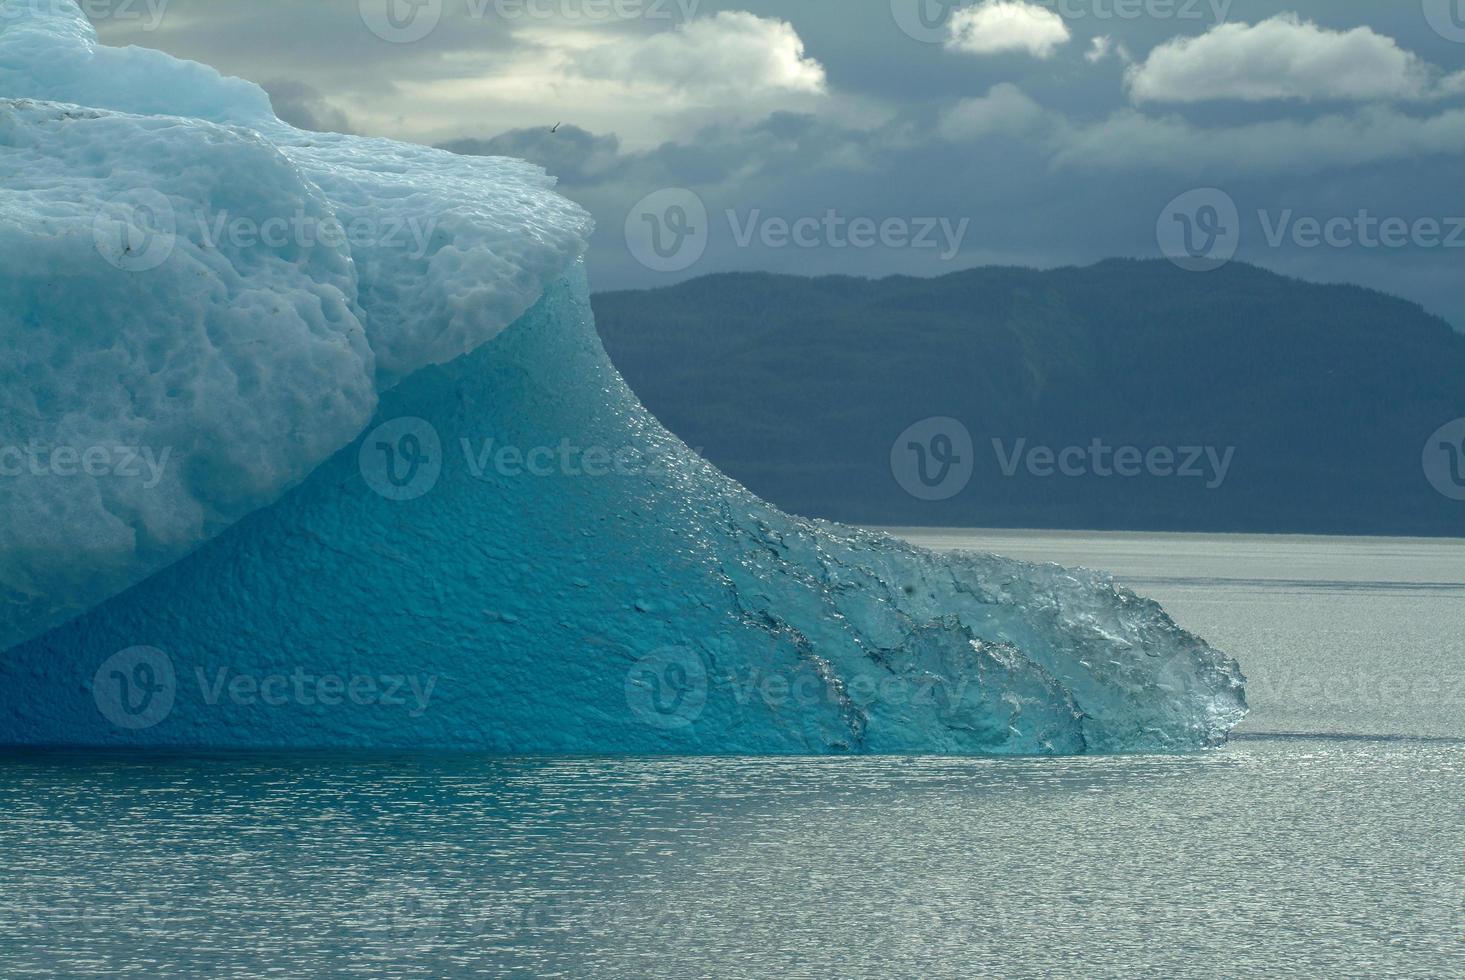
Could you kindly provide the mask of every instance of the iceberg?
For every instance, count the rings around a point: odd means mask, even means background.
[[[903,753],[1048,754],[1192,750],[1221,743],[1247,710],[1239,666],[1106,576],[979,555],[934,555],[881,534],[786,516],[715,470],[648,415],[614,370],[596,338],[583,253],[591,221],[535,166],[372,139],[300,132],[277,120],[257,86],[154,51],[103,47],[74,0],[0,0],[0,650],[0,745],[425,748],[513,753]]]

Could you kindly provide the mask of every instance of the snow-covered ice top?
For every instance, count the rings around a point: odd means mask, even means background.
[[[537,167],[509,159],[469,157],[379,139],[300,132],[278,120],[259,86],[153,50],[105,47],[74,0],[0,0],[0,651],[49,628],[170,564],[245,515],[270,503],[358,435],[375,410],[378,394],[424,366],[445,363],[484,344],[521,316],[584,250],[589,216],[553,192],[554,181]]]

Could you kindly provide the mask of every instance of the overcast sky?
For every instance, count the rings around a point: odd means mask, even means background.
[[[1356,282],[1407,296],[1465,328],[1465,0],[1047,0],[1039,2],[897,0],[88,0],[106,41],[157,47],[259,82],[270,91],[282,116],[299,125],[389,136],[476,152],[522,155],[547,167],[598,220],[590,271],[597,289],[663,284],[716,270],[933,275],[981,264],[1059,265],[1167,253],[1202,268],[1231,256],[1312,280]]]

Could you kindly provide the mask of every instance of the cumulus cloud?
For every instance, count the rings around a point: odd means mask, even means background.
[[[1215,100],[1342,100],[1346,101],[1413,100],[1443,96],[1462,83],[1458,76],[1442,81],[1441,72],[1388,37],[1366,26],[1344,31],[1329,30],[1294,14],[1283,14],[1254,25],[1224,23],[1197,37],[1178,37],[1156,47],[1143,62],[1131,68],[1126,79],[1131,98],[1136,103],[1190,103]]]
[[[725,10],[668,30],[648,22],[575,23],[531,19],[486,33],[507,48],[422,54],[423,64],[393,77],[394,91],[386,98],[363,92],[359,102],[345,106],[358,126],[435,144],[480,135],[490,119],[496,131],[548,129],[559,121],[587,132],[616,133],[624,147],[638,152],[717,123],[753,121],[779,110],[877,118],[879,111],[850,98],[830,93],[823,64],[807,54],[800,34],[784,20]]]
[[[953,13],[949,22],[949,35],[945,45],[948,49],[968,54],[987,55],[1014,52],[1022,52],[1041,59],[1049,58],[1072,37],[1061,16],[1054,11],[1018,0],[984,0],[974,6],[962,8]]]
[[[823,94],[827,85],[824,67],[816,60],[805,56],[805,44],[789,22],[764,18],[742,11],[723,11],[710,18],[694,20],[676,30],[654,34],[633,41],[622,38],[572,54],[568,64],[584,77],[641,83],[701,95],[794,93],[799,94]]]
[[[996,134],[1019,134],[1032,131],[1048,117],[1046,111],[1015,85],[1004,83],[993,87],[985,96],[965,99],[943,112],[939,122],[939,130],[943,137],[954,142],[969,141]]]
[[[1456,184],[1465,144],[1465,74],[1450,76],[1408,53],[1449,52],[1421,17],[1394,17],[1381,4],[1342,4],[1369,31],[1325,30],[1313,23],[1340,16],[1338,0],[1290,0],[1250,19],[1293,8],[1299,16],[1216,31],[1188,42],[1166,41],[1184,22],[1089,16],[1068,32],[1052,10],[1086,6],[1049,0],[983,2],[950,20],[950,60],[931,66],[929,46],[893,42],[889,3],[804,3],[791,15],[762,0],[757,13],[717,17],[711,8],[687,30],[666,19],[553,17],[585,4],[536,4],[543,15],[506,17],[524,4],[446,3],[440,30],[415,45],[389,45],[364,28],[355,2],[169,0],[169,14],[154,32],[143,21],[103,20],[109,42],[163,46],[177,56],[199,59],[268,85],[283,115],[310,128],[349,128],[477,153],[525,156],[561,177],[561,187],[601,219],[590,250],[594,282],[601,289],[659,283],[625,248],[622,220],[635,201],[662,187],[693,187],[717,216],[729,208],[793,218],[837,208],[843,215],[969,217],[985,231],[960,260],[1052,265],[1153,250],[1153,217],[1176,192],[1199,186],[1227,187],[1244,205],[1293,207],[1322,215],[1355,209],[1406,216],[1437,214]],[[1319,278],[1364,277],[1465,319],[1454,256],[1374,253],[1311,255]],[[949,271],[920,250],[815,250],[798,256],[732,247],[724,231],[696,272],[752,267],[866,275]],[[1139,57],[1137,88],[1081,81],[1125,72],[1123,41]],[[1222,97],[1238,100],[1217,111],[1193,111],[1185,103]],[[1011,61],[977,60],[966,52],[1015,52]],[[1362,53],[1336,53],[1350,34]]]

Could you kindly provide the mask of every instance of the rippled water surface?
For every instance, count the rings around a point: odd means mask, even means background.
[[[1465,543],[1005,535],[932,540],[1114,569],[1241,660],[1252,676],[1254,714],[1237,743],[1202,756],[1029,760],[869,759],[507,759],[298,755],[200,757],[28,754],[0,758],[0,976],[771,976],[1001,976],[1460,975],[1465,956],[1465,710],[1447,686],[1465,667]]]

